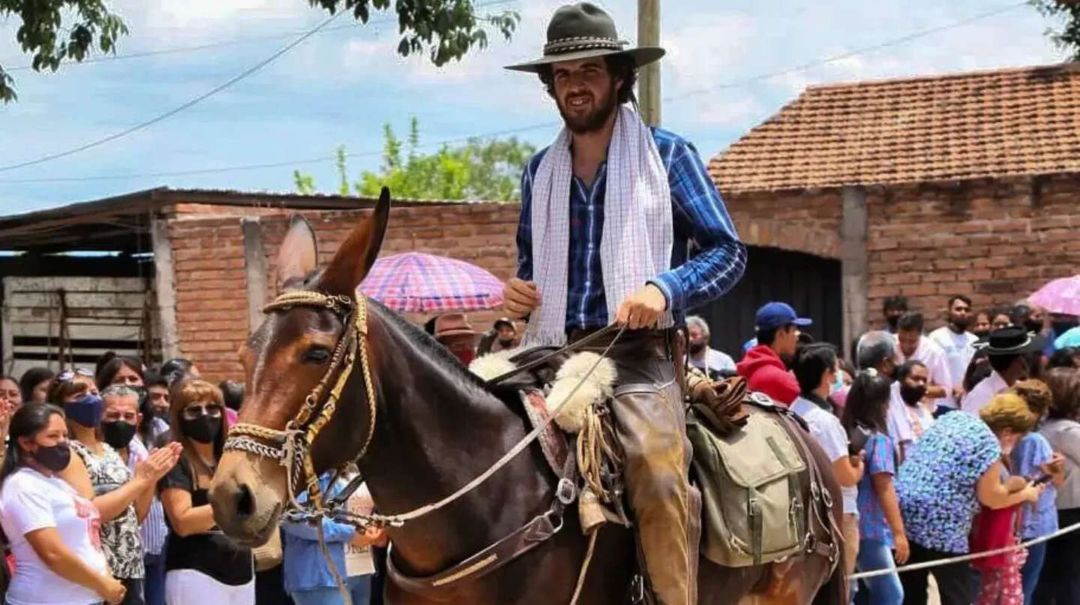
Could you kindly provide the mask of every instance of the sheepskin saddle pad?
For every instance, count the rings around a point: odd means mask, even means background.
[[[557,474],[565,467],[570,445],[565,433],[576,434],[581,431],[590,406],[606,403],[613,395],[616,378],[616,369],[613,362],[593,352],[580,352],[567,357],[554,372],[533,372],[534,378],[538,375],[545,384],[538,384],[532,378],[524,383],[512,384],[520,394],[527,415],[534,428],[545,423],[554,415],[554,422],[549,424],[540,441],[546,458]],[[514,371],[522,361],[520,352],[511,350],[481,356],[470,363],[469,370],[484,381]]]

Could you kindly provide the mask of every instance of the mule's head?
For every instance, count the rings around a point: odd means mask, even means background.
[[[306,398],[331,370],[333,352],[351,326],[345,326],[342,315],[329,308],[299,305],[271,311],[239,351],[246,375],[245,400],[239,412],[239,423],[281,431],[300,412]],[[269,538],[289,497],[285,467],[276,460],[245,451],[227,450],[219,462],[209,494],[216,523],[231,538],[245,544],[262,544]],[[277,262],[278,284],[285,289],[309,290],[332,296],[353,296],[378,254],[386,228],[390,203],[389,193],[385,188],[374,211],[352,231],[323,272],[317,273],[317,247],[314,233],[306,221],[295,216],[280,249]],[[320,431],[310,447],[316,472],[339,465],[357,456],[371,425],[363,387],[346,390],[331,421]],[[348,385],[363,385],[360,359],[356,360]],[[296,477],[296,485],[303,485],[302,478]],[[337,375],[329,377],[331,387]]]

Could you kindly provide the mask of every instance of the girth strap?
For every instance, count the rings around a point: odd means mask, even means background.
[[[405,575],[394,566],[392,553],[387,559],[387,570],[390,577],[397,585],[409,592],[433,599],[439,591],[459,582],[478,579],[497,570],[552,538],[562,529],[565,511],[577,498],[578,475],[575,448],[571,447],[556,489],[555,498],[549,510],[535,517],[516,531],[444,571],[425,577],[411,577]]]
[[[392,557],[388,557],[387,564],[388,574],[398,586],[411,593],[432,597],[440,590],[459,581],[478,579],[497,570],[511,561],[525,554],[555,535],[562,528],[562,520],[558,518],[558,525],[553,521],[550,513],[546,512],[534,518],[527,524],[513,533],[465,560],[440,573],[425,577],[410,577],[403,574],[394,566]]]

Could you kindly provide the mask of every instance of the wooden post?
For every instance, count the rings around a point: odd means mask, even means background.
[[[155,267],[155,281],[161,325],[161,344],[163,359],[167,360],[181,355],[176,310],[176,288],[173,257],[166,219],[156,216],[151,216],[151,236]]]
[[[248,313],[248,331],[252,332],[259,326],[263,319],[263,308],[267,302],[267,271],[265,255],[263,249],[263,234],[259,217],[242,218],[242,227],[245,263],[245,270],[247,289]]]
[[[868,315],[867,304],[869,283],[867,247],[868,229],[868,212],[866,204],[866,193],[862,188],[846,187],[842,189],[842,213],[840,229],[841,243],[843,320],[843,351],[846,358],[854,359],[856,352],[851,349],[854,339],[866,332],[868,325]]]
[[[638,89],[641,115],[646,124],[650,126],[659,126],[661,122],[661,95],[660,66],[659,62],[655,62],[640,69]],[[638,0],[638,46],[660,46],[660,0]]]

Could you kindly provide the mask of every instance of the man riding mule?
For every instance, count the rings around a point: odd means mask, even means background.
[[[519,273],[505,288],[506,309],[513,317],[530,317],[523,345],[560,345],[580,339],[613,322],[629,328],[608,354],[619,371],[612,410],[625,458],[625,478],[649,583],[661,605],[695,604],[699,501],[689,484],[690,447],[685,435],[685,417],[675,360],[682,360],[674,327],[684,319],[686,309],[716,299],[736,284],[745,269],[746,255],[724,205],[694,147],[675,134],[645,126],[632,101],[637,68],[662,58],[661,48],[625,48],[608,13],[589,3],[581,3],[559,8],[550,22],[543,58],[508,68],[537,73],[558,107],[565,126],[552,145],[529,160],[522,182],[522,213],[518,231]],[[610,342],[608,338],[589,348],[602,351]],[[698,251],[692,259],[688,254],[691,242]]]
[[[635,532],[613,522],[584,535],[575,465],[556,465],[538,438],[549,422],[536,423],[533,396],[483,381],[422,330],[358,291],[380,250],[391,214],[388,190],[380,198],[321,268],[313,229],[301,217],[293,217],[274,263],[279,291],[239,352],[246,376],[245,399],[224,446],[209,495],[217,525],[232,539],[251,546],[266,542],[286,510],[321,526],[326,519],[386,527],[392,543],[384,598],[390,605],[637,605],[645,595],[636,581]],[[563,349],[604,347],[616,375],[615,430],[624,444],[628,491],[653,585],[663,603],[693,603],[695,586],[699,605],[783,605],[809,603],[824,585],[830,587],[828,603],[844,603],[844,583],[836,557],[840,491],[823,451],[811,440],[795,439],[801,450],[785,456],[799,472],[745,482],[739,497],[751,499],[708,533],[705,557],[696,554],[694,495],[687,485],[684,413],[675,376],[672,327],[684,308],[723,290],[742,269],[744,256],[716,196],[691,148],[668,133],[647,131],[620,107],[611,129],[611,149],[597,161],[589,212],[583,218],[576,202],[540,192],[572,177],[553,168],[546,186],[538,163],[531,170],[530,209],[546,199],[547,213],[527,211],[533,243],[541,237],[551,245],[527,245],[536,292],[517,312],[531,311],[532,342],[569,342]],[[376,514],[356,514],[320,493],[318,476],[356,463],[376,505]],[[572,121],[582,117],[580,109],[609,102],[614,88],[604,65],[551,76],[569,79],[576,98],[568,112]],[[790,532],[794,546],[778,550],[767,521],[778,500],[761,501],[776,491],[797,494]],[[717,535],[748,538],[750,551],[729,560],[715,550]],[[585,224],[596,230],[582,260],[564,258],[583,241],[571,232]],[[643,156],[636,165],[620,167],[624,138]],[[772,459],[763,445],[740,456],[747,463]],[[566,141],[564,162],[574,164],[582,145],[575,134],[573,157]],[[685,246],[690,239],[701,252],[687,263]],[[748,418],[782,413],[768,406]],[[566,332],[571,314],[584,318]],[[637,194],[640,185],[663,195]],[[710,521],[723,512],[710,505]],[[579,286],[591,293],[584,305]],[[747,402],[733,396],[733,408]]]

